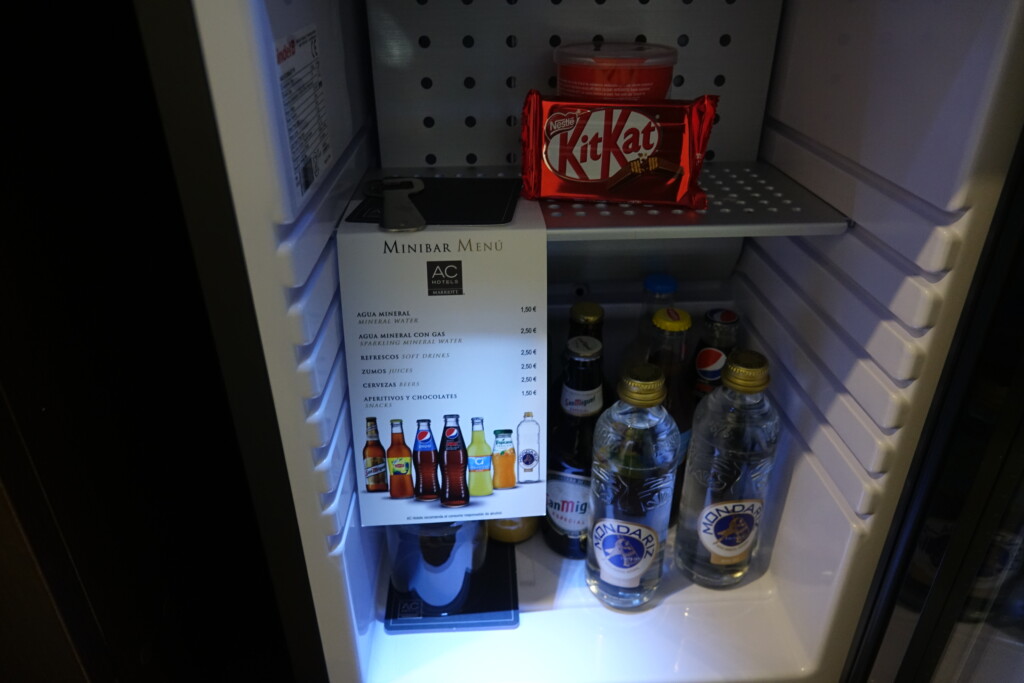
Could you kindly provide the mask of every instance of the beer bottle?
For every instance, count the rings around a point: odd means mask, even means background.
[[[568,339],[579,336],[588,336],[602,341],[604,314],[603,308],[597,303],[586,301],[574,303],[570,310],[569,328]]]
[[[387,469],[384,449],[379,438],[377,422],[375,417],[367,417],[366,422],[366,442],[363,449],[363,458],[367,492],[384,492],[388,491]]]
[[[584,301],[575,303],[570,310],[569,334],[566,341],[579,336],[592,337],[602,344],[602,358],[604,354],[603,326],[605,319],[605,311],[598,303]],[[564,383],[564,367],[549,390],[549,415],[558,415],[561,409],[558,404]],[[609,405],[614,401],[616,384],[602,374],[603,390],[603,405]]]
[[[440,501],[442,506],[449,507],[461,507],[469,504],[470,496],[468,481],[468,454],[459,423],[459,415],[455,414],[444,415],[444,425],[440,450],[439,454],[442,480]]]
[[[598,304],[590,301],[581,301],[575,303],[571,306],[569,316],[568,335],[565,342],[575,337],[582,336],[591,337],[603,343],[604,308]],[[557,415],[560,411],[559,403],[564,382],[564,368],[551,368],[556,372],[549,377],[547,394],[548,408],[548,415],[552,416]],[[552,357],[564,351],[565,347],[562,340],[555,340],[552,345]],[[605,399],[613,394],[613,386],[605,386]],[[548,438],[550,439],[552,425],[549,420],[548,429]]]
[[[548,546],[563,556],[581,560],[586,554],[587,521],[594,425],[604,406],[603,392],[602,345],[597,339],[587,336],[578,336],[569,340],[563,354],[563,381],[558,412],[552,415],[547,464],[547,512],[543,526],[543,534]]]
[[[401,419],[391,419],[391,442],[386,453],[389,476],[390,497],[395,498],[409,498],[413,496],[412,468],[412,454],[404,439],[403,423]]]
[[[431,501],[439,499],[440,489],[438,475],[438,458],[437,449],[431,429],[429,419],[418,419],[417,428],[413,451],[413,462],[416,478],[414,489],[415,499],[421,501]]]

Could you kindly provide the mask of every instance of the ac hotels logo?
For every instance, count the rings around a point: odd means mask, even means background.
[[[463,276],[461,259],[451,261],[427,261],[428,291],[429,296],[463,295]]]

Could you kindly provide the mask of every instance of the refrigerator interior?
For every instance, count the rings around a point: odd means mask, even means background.
[[[506,2],[241,0],[196,4],[193,8],[251,288],[326,665],[332,680],[412,681],[445,672],[448,680],[545,681],[837,680],[843,671],[1005,173],[1024,112],[1015,84],[1022,80],[1020,2],[948,2],[937,12],[918,3],[862,2]],[[742,313],[748,345],[765,352],[772,364],[772,396],[785,418],[776,488],[754,574],[735,589],[718,593],[685,583],[673,570],[651,607],[631,615],[604,608],[585,589],[582,563],[558,559],[537,536],[517,548],[521,624],[510,631],[385,635],[381,621],[387,577],[380,529],[361,527],[354,494],[361,439],[349,426],[341,330],[335,230],[370,167],[424,169],[449,174],[516,172],[518,108],[528,87],[549,91],[553,43],[589,40],[599,33],[607,40],[644,39],[680,48],[673,99],[715,93],[722,99],[701,184],[714,196],[705,221],[697,225],[663,226],[663,217],[623,215],[617,227],[549,229],[549,292],[552,339],[573,299],[586,297],[607,305],[610,329],[636,316],[640,277],[659,269],[681,280],[684,303],[694,314],[723,303]],[[814,195],[803,205],[757,205],[775,178]],[[515,221],[542,220],[543,203],[520,202]],[[806,212],[822,211],[823,220],[785,217]],[[516,73],[484,74],[498,63]]]

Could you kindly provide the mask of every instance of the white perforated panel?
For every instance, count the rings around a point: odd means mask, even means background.
[[[782,1],[760,0],[756,2],[664,0],[376,0],[367,4],[382,161],[383,166],[519,165],[519,117],[525,95],[532,87],[549,96],[556,93],[554,46],[600,39],[609,42],[644,42],[674,46],[679,52],[670,98],[687,99],[703,94],[719,94],[718,121],[711,139],[708,158],[729,161],[752,161],[756,158]]]

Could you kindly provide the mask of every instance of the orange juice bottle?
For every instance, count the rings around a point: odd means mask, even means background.
[[[499,489],[515,488],[516,483],[516,453],[513,445],[511,429],[494,430],[493,459],[493,489]]]

